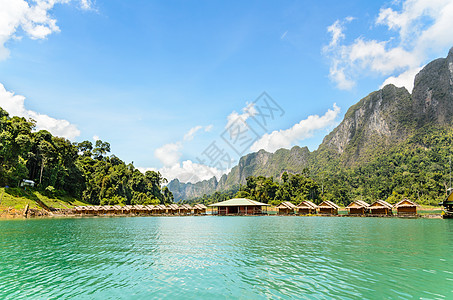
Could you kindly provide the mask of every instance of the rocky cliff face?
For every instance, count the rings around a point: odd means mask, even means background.
[[[168,188],[172,191],[176,201],[202,196],[204,194],[211,194],[217,191],[222,191],[230,189],[241,184],[245,184],[248,176],[263,176],[279,178],[284,171],[295,173],[301,172],[305,168],[309,166],[310,151],[306,147],[302,148],[295,146],[291,150],[285,149],[279,149],[274,153],[270,153],[263,150],[241,157],[238,165],[233,168],[228,175],[223,175],[218,182],[214,177],[210,179],[195,183],[182,183],[175,179],[168,184]]]
[[[228,175],[224,175],[219,181],[213,179],[192,184],[183,184],[176,180],[170,182],[169,188],[174,194],[176,200],[187,199],[228,189],[236,185],[245,183],[248,176],[272,176],[278,179],[284,171],[295,173],[300,172],[307,167],[316,172],[322,171],[324,165],[332,162],[339,165],[356,165],[366,161],[369,157],[378,153],[385,154],[386,147],[404,141],[412,134],[421,128],[428,126],[451,126],[453,122],[453,47],[446,58],[438,59],[430,63],[416,76],[412,95],[404,88],[398,88],[393,85],[388,85],[378,91],[371,93],[349,109],[345,115],[344,119],[331,133],[326,136],[318,149],[311,154],[307,148],[294,147],[290,150],[280,149],[273,153],[269,153],[263,150],[244,156]]]
[[[393,85],[387,85],[382,89],[372,93],[350,108],[345,115],[344,120],[328,135],[324,139],[316,153],[330,150],[335,153],[347,164],[352,164],[358,161],[367,153],[370,148],[380,147],[384,147],[389,144],[405,138],[413,129],[413,114],[412,109],[406,109],[411,107],[411,96],[405,88],[398,88]]]
[[[447,125],[451,124],[453,112],[453,47],[449,52],[447,58],[440,58],[430,63],[417,74],[414,84],[414,88],[412,96],[413,102],[413,109],[417,119],[418,127],[422,127],[428,123],[440,125]]]

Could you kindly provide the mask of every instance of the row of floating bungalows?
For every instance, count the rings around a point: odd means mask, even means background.
[[[370,204],[367,203],[361,200],[357,200],[351,203],[346,207],[349,215],[364,215],[389,216],[393,215],[393,208],[397,209],[397,215],[417,215],[417,208],[419,205],[407,199],[405,199],[394,205],[382,200],[378,200]],[[340,207],[331,201],[325,201],[318,205],[317,205],[310,201],[304,201],[297,206],[290,202],[284,202],[277,206],[278,214],[284,215],[295,214],[303,215],[308,214],[337,215]]]
[[[176,205],[178,204],[164,205],[127,205],[123,206],[117,205],[109,206],[111,205],[95,206],[75,206],[72,212],[79,215],[202,215],[206,214],[207,207],[203,204],[198,204],[191,206],[188,204]]]

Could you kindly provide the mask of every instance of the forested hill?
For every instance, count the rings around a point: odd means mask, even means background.
[[[447,57],[435,60],[423,68],[416,77],[412,94],[405,89],[389,85],[366,96],[348,110],[342,122],[329,134],[325,137],[318,150],[311,152],[306,148],[294,147],[290,150],[281,149],[272,154],[263,150],[244,156],[228,175],[224,175],[218,182],[215,178],[208,181],[184,184],[176,180],[169,183],[168,187],[174,194],[176,200],[194,198],[225,191],[237,191],[240,185],[245,185],[249,176],[267,176],[279,181],[283,172],[301,173],[308,168],[311,177],[321,184],[324,198],[328,198],[341,203],[357,198],[368,200],[385,199],[392,201],[405,197],[424,203],[433,203],[444,197],[449,180],[449,161],[453,137],[453,47]]]
[[[23,179],[30,179],[37,183],[36,189],[43,191],[50,196],[71,196],[92,204],[155,204],[173,202],[173,196],[167,187],[160,188],[167,181],[157,172],[149,171],[143,174],[131,164],[126,164],[114,155],[106,156],[110,151],[109,143],[98,140],[94,145],[90,142],[72,143],[64,138],[52,136],[48,131],[42,130],[34,133],[34,121],[14,116],[10,117],[8,113],[0,108],[0,186],[17,187]]]

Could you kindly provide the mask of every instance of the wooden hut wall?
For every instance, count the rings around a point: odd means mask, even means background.
[[[351,207],[349,210],[349,214],[354,215],[364,215],[365,213],[365,208],[361,207]]]
[[[320,207],[319,209],[319,213],[322,214],[338,214],[338,210],[334,209],[335,208]]]
[[[316,210],[308,207],[299,207],[298,210],[299,215],[311,214],[315,214],[316,212]]]
[[[227,208],[228,207],[218,207],[218,214],[221,215],[226,215],[228,213]]]
[[[291,210],[288,208],[278,208],[278,214],[281,215],[287,215],[291,213]]]
[[[384,207],[380,208],[375,208],[371,210],[371,214],[378,215],[390,215],[392,214],[390,210],[388,208]]]
[[[417,214],[417,210],[416,206],[404,206],[400,207],[397,207],[397,214]]]

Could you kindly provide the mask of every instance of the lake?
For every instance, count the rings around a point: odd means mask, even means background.
[[[66,298],[89,299],[140,299],[159,298],[182,299],[230,299],[235,298],[248,299],[279,298],[326,299],[332,298],[355,299],[403,299],[414,298],[437,299],[453,299],[453,220],[427,219],[316,217],[272,216],[242,217],[193,216],[189,217],[140,217],[9,220],[0,220],[0,299],[57,299]]]

